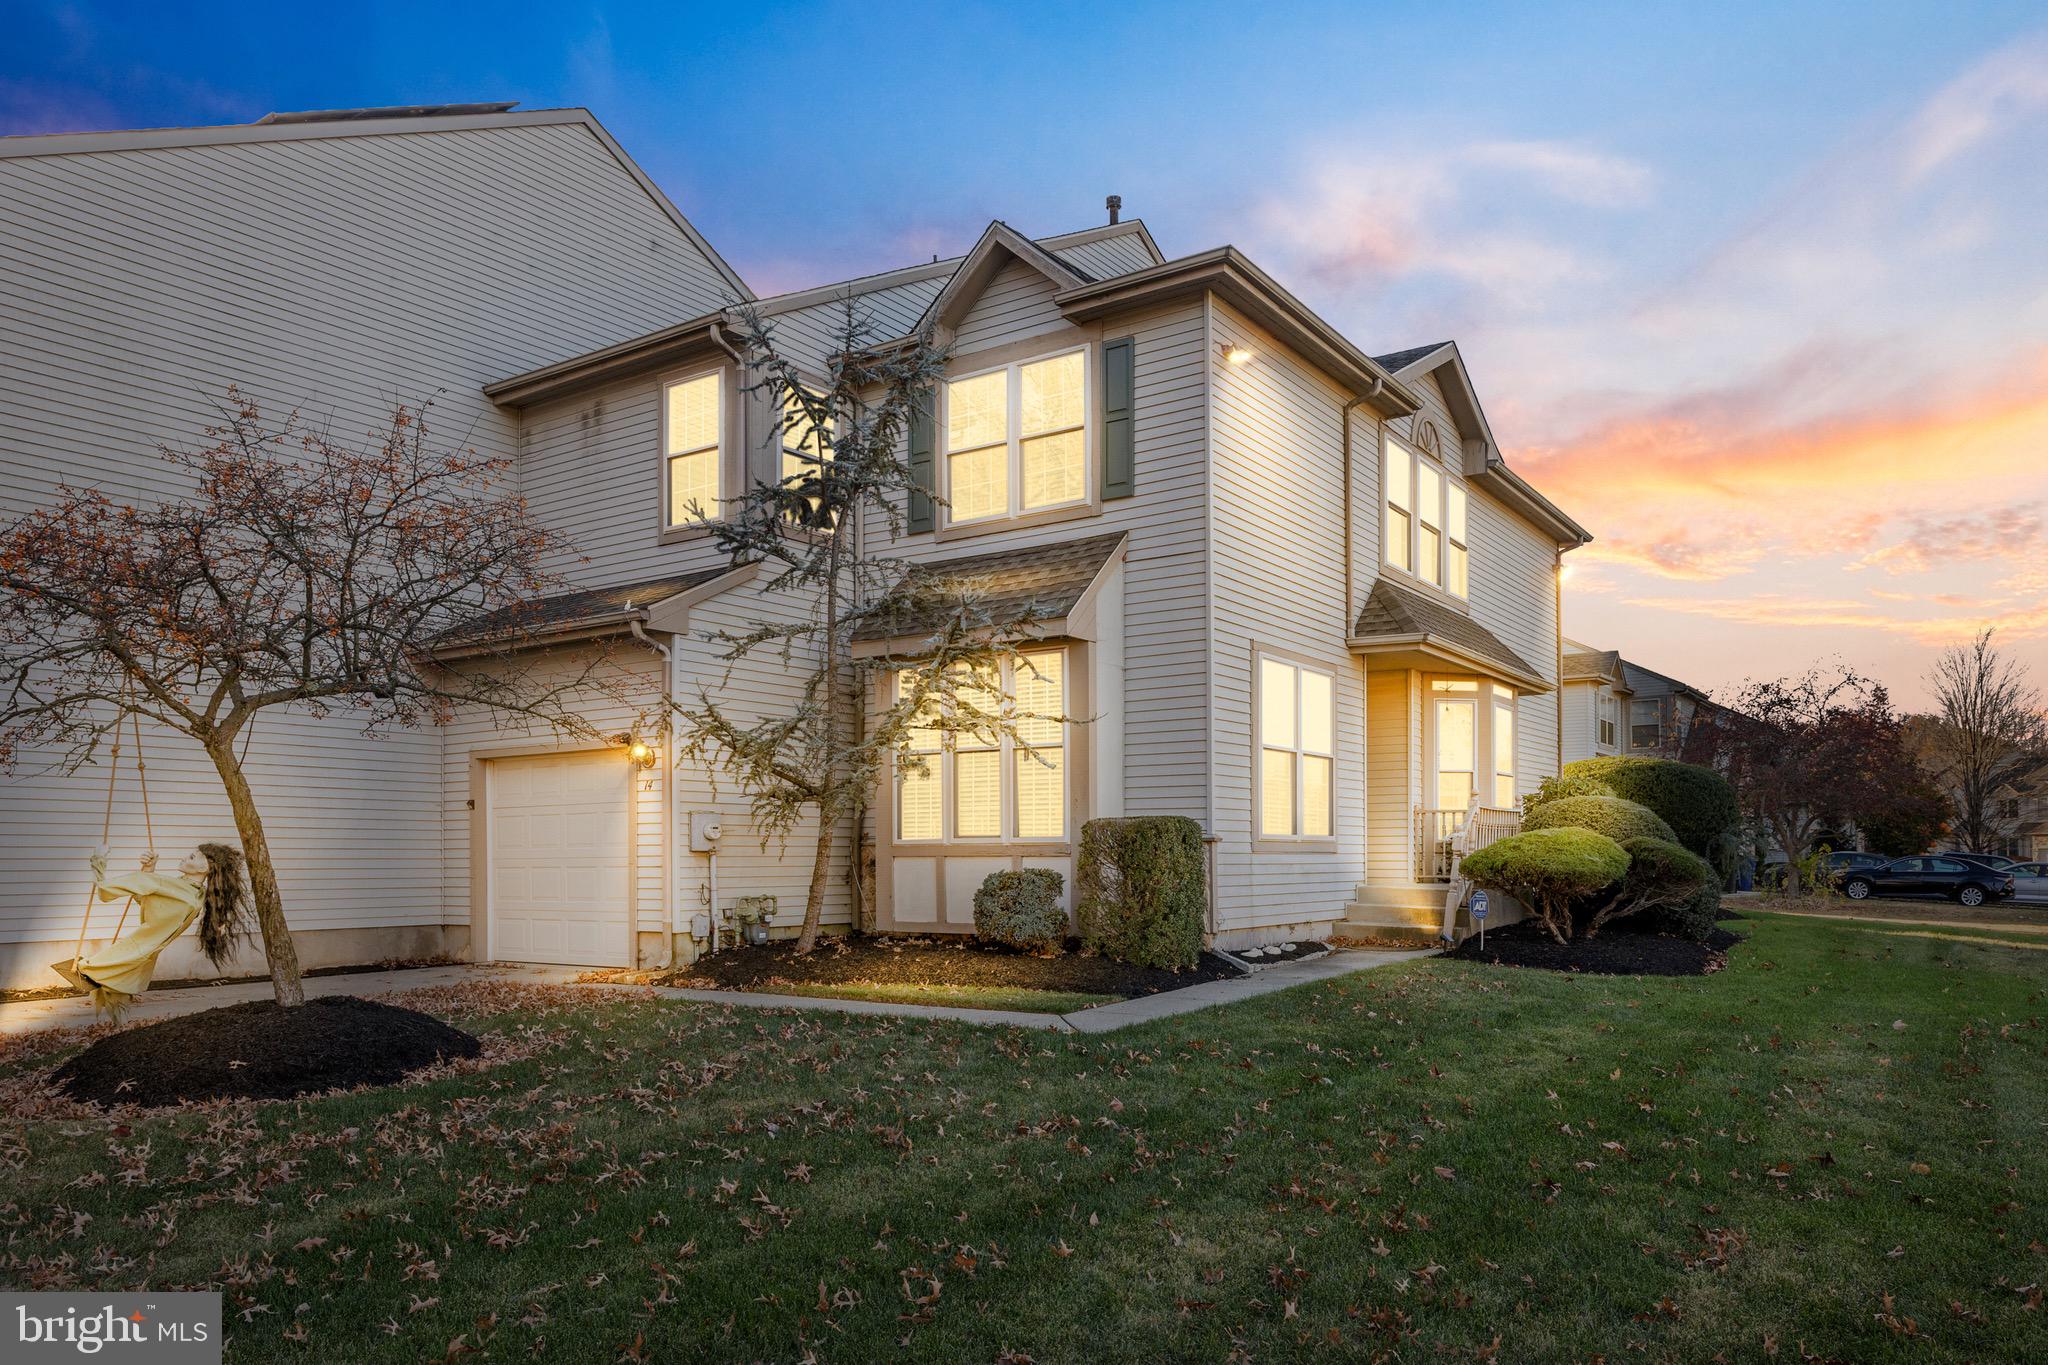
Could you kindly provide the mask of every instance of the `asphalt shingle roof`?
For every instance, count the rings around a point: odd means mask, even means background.
[[[1422,593],[1381,578],[1375,583],[1357,621],[1354,636],[1360,639],[1425,635],[1446,641],[1464,652],[1526,677],[1541,678],[1543,673],[1520,656],[1489,630],[1463,613]]]
[[[1371,357],[1377,363],[1390,372],[1396,372],[1417,360],[1444,347],[1448,342],[1435,343]]]
[[[480,644],[509,638],[560,633],[615,622],[623,623],[628,617],[730,571],[725,566],[691,573],[560,593],[492,611],[442,633],[435,642],[442,646]]]
[[[972,555],[919,566],[908,575],[925,576],[979,594],[992,622],[1013,622],[1029,615],[1045,622],[1068,616],[1126,538],[1125,533],[1117,532],[1053,544]],[[855,633],[858,640],[880,640],[931,632],[944,624],[944,615],[933,606],[907,597],[863,623]]]
[[[1562,678],[1568,680],[1608,679],[1622,677],[1619,651],[1568,651],[1563,657]]]

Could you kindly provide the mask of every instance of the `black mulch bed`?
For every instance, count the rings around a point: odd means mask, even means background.
[[[115,1033],[88,1047],[54,1071],[52,1078],[72,1098],[102,1103],[130,1103],[152,1107],[222,1098],[277,1099],[330,1090],[393,1083],[413,1071],[443,1059],[475,1057],[481,1050],[479,1040],[424,1013],[354,997],[329,995],[288,1010],[271,1001],[256,1001],[205,1011]]]
[[[1593,940],[1578,939],[1559,945],[1540,926],[1526,921],[1487,932],[1483,952],[1477,935],[1468,938],[1447,956],[1454,959],[1586,974],[1676,976],[1708,974],[1724,965],[1726,951],[1743,937],[1722,929],[1714,930],[1705,944],[1675,937],[1622,932],[1609,927]]]
[[[822,941],[806,959],[795,956],[791,940],[732,949],[702,959],[677,975],[679,983],[721,989],[771,991],[778,984],[878,984],[1000,986],[1133,997],[1174,990],[1206,981],[1241,978],[1243,972],[1212,953],[1202,953],[1195,967],[1179,973],[1070,952],[1052,959],[1014,953],[964,940],[835,936]]]

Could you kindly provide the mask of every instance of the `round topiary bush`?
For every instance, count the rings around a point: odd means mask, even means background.
[[[1652,932],[1668,932],[1697,941],[1705,941],[1712,928],[1719,901],[1720,877],[1704,859],[1670,840],[1642,836],[1622,842],[1630,861],[1628,872],[1616,894],[1589,919],[1583,935],[1592,939],[1607,922],[1624,917],[1643,916],[1642,928]],[[1698,922],[1700,906],[1710,895],[1713,909],[1708,911],[1703,924]]]
[[[1057,955],[1063,947],[1069,920],[1061,899],[1065,881],[1061,873],[1050,869],[1002,870],[988,876],[976,891],[973,909],[976,939],[987,943],[1046,956]]]
[[[1567,942],[1573,933],[1573,911],[1580,904],[1623,879],[1629,868],[1629,856],[1616,841],[1602,834],[1575,826],[1529,831],[1506,838],[1464,856],[1461,865],[1463,875],[1477,885],[1502,892],[1524,903],[1558,943]]]
[[[1524,818],[1524,830],[1560,828],[1581,828],[1603,834],[1618,843],[1626,844],[1630,839],[1643,838],[1675,843],[1676,836],[1671,827],[1652,810],[1633,801],[1613,796],[1588,795],[1567,797],[1535,806]]]
[[[1669,825],[1679,844],[1704,857],[1713,858],[1717,842],[1739,828],[1740,810],[1732,787],[1720,774],[1699,765],[1637,756],[1604,756],[1568,763],[1555,781],[1570,785],[1575,793],[1586,783],[1595,783],[1613,795],[1647,806]]]

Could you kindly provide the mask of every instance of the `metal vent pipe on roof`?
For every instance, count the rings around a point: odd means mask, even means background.
[[[1122,204],[1121,195],[1112,194],[1106,197],[1106,205],[1108,212],[1108,223],[1115,226],[1119,221]]]

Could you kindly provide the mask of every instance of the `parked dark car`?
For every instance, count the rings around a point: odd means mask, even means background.
[[[1879,868],[1858,869],[1844,878],[1843,891],[1850,900],[1863,900],[1874,897],[1942,896],[1972,907],[2013,896],[2016,887],[2012,874],[1949,855],[1927,855],[1897,859]]]
[[[1892,860],[1881,854],[1853,851],[1828,852],[1825,862],[1826,873],[1833,884],[1839,888],[1846,874],[1852,870],[1868,867],[1882,867]],[[1757,875],[1757,885],[1767,890],[1784,886],[1788,868],[1787,863],[1781,858],[1776,858],[1763,865]]]
[[[1935,856],[1959,859],[1986,867],[1994,871],[2011,873],[2018,865],[2018,861],[2004,855],[1953,851],[1943,851]]]

